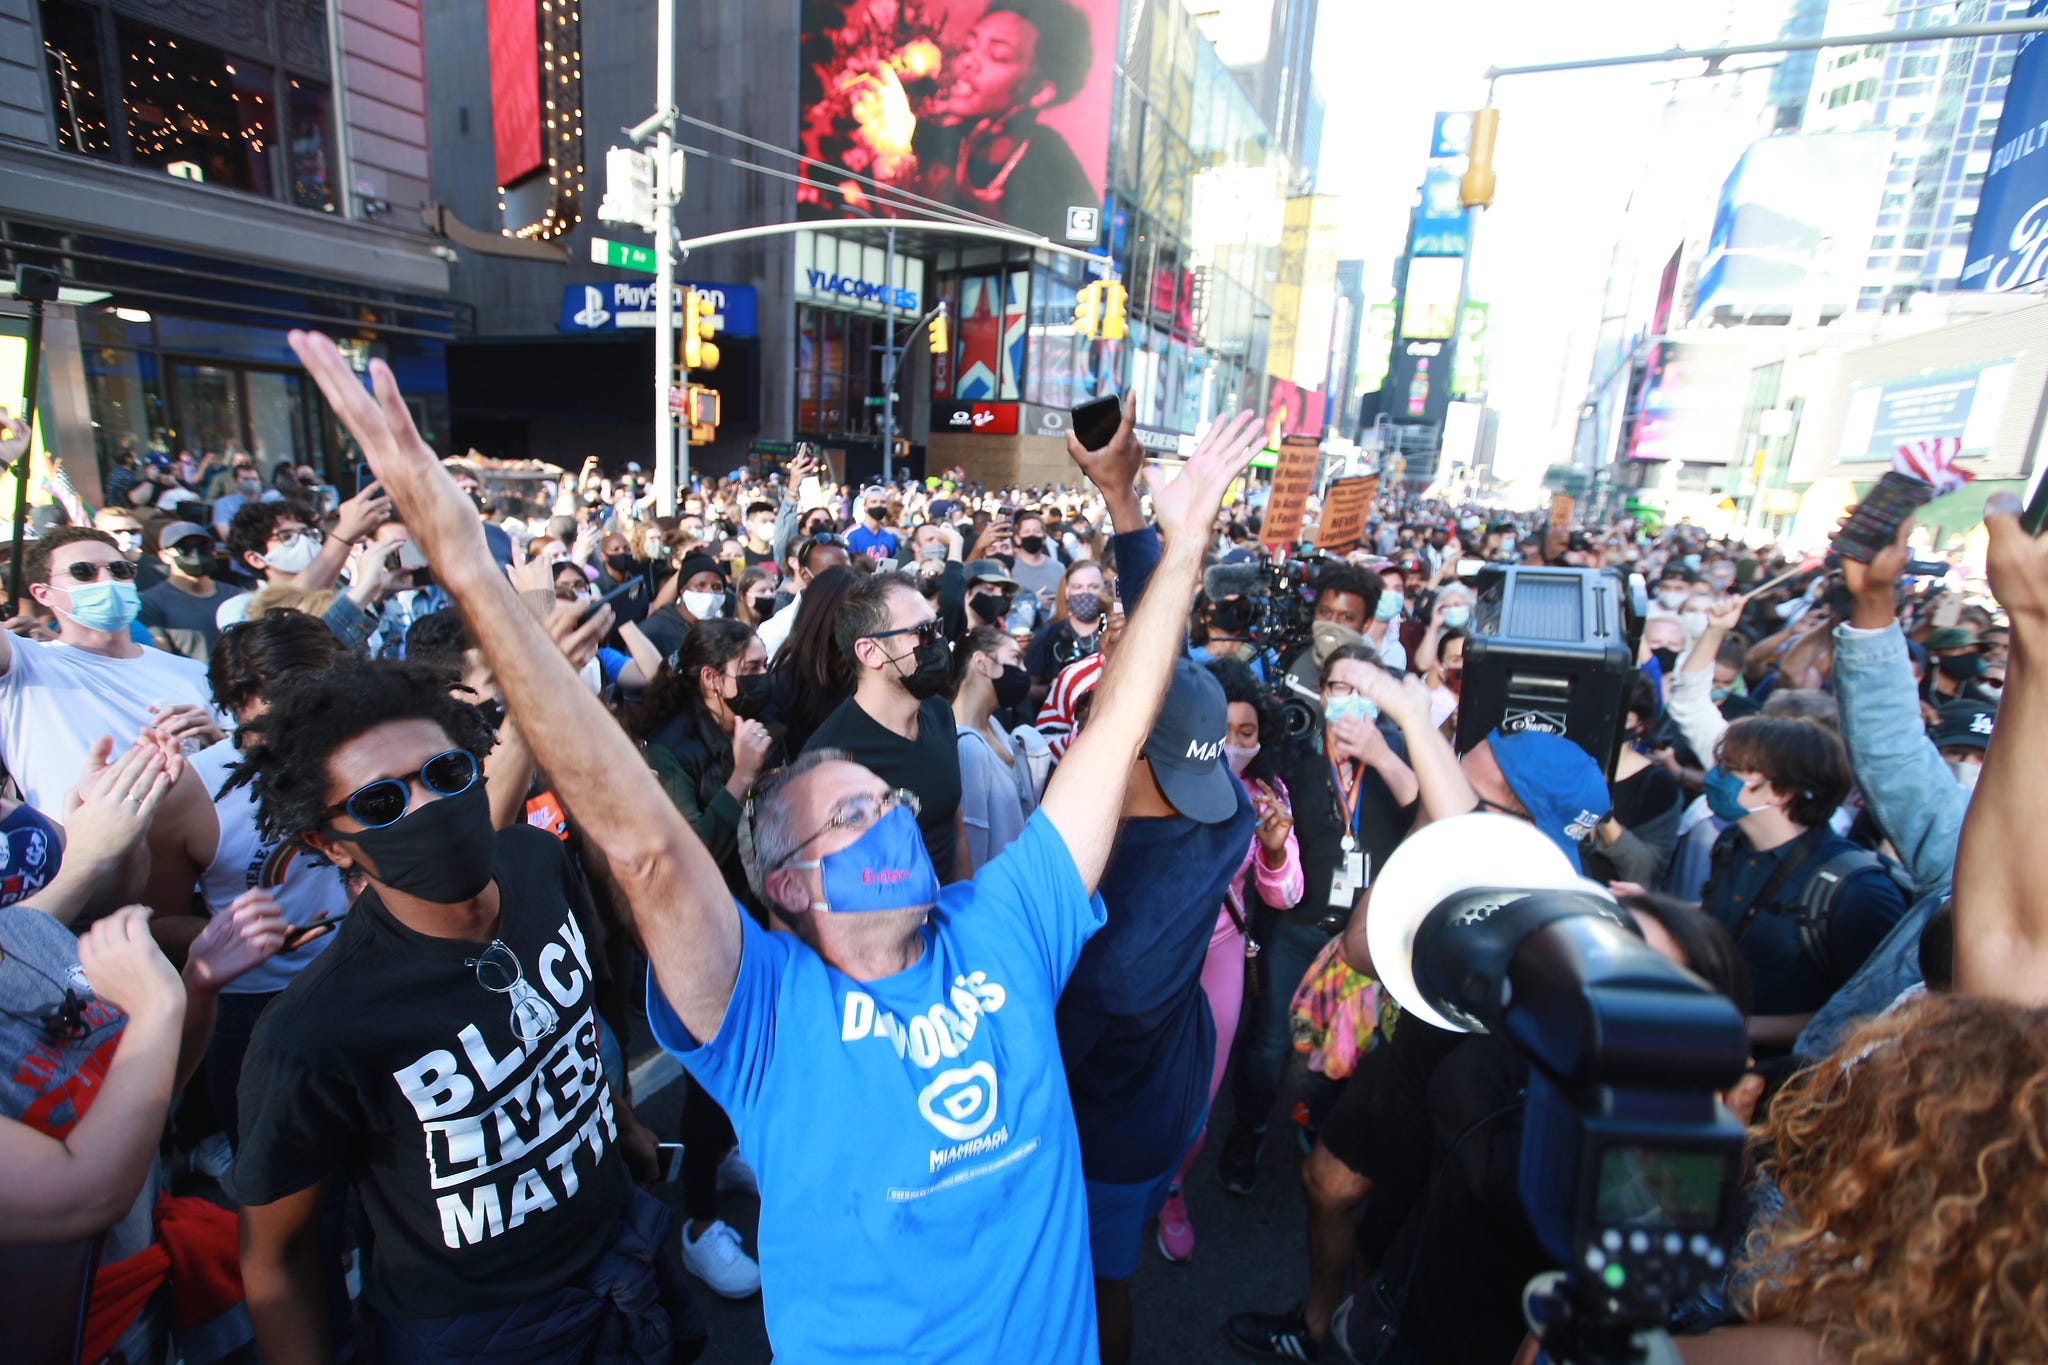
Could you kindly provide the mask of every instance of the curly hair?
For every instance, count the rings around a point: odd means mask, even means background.
[[[1829,1358],[1853,1365],[1905,1365],[1909,1362],[2007,1362],[2048,1360],[2048,1012],[1974,997],[1928,996],[1869,1022],[1843,1041],[1828,1059],[1792,1078],[1754,1138],[1784,1197],[1783,1209],[1753,1230],[1741,1260],[1754,1279],[1745,1296],[1747,1317],[1800,1324],[1820,1333]]]
[[[320,828],[325,823],[329,758],[337,748],[386,723],[420,719],[441,726],[455,746],[470,751],[481,764],[496,742],[495,734],[477,707],[451,694],[460,684],[451,674],[409,661],[338,659],[326,670],[278,691],[255,744],[246,750],[230,786],[252,785],[259,830],[266,843],[281,843]]]
[[[1292,743],[1286,737],[1279,707],[1270,690],[1259,681],[1247,664],[1233,659],[1210,660],[1205,666],[1221,687],[1227,704],[1241,703],[1252,707],[1258,725],[1260,749],[1243,775],[1255,780],[1271,780],[1279,774],[1282,756],[1292,751]]]

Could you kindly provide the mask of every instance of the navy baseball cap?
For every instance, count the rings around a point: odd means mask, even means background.
[[[1238,809],[1238,784],[1223,758],[1223,743],[1227,728],[1227,703],[1221,685],[1209,670],[1184,657],[1176,661],[1164,702],[1142,749],[1162,793],[1177,811],[1199,823],[1212,824],[1228,820]]]
[[[1562,735],[1534,730],[1506,733],[1497,728],[1486,737],[1489,748],[1508,785],[1538,828],[1564,851],[1575,870],[1580,867],[1578,847],[1606,817],[1611,808],[1611,797],[1597,765],[1586,751]]]

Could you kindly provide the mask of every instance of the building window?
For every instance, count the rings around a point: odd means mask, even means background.
[[[336,212],[331,144],[331,90],[325,82],[278,68],[272,63],[71,0],[42,0],[45,57],[57,119],[58,149],[113,160],[312,209]],[[117,70],[107,72],[99,57],[111,51]],[[109,91],[119,97],[110,109]]]
[[[879,321],[835,310],[800,305],[798,323],[797,428],[800,432],[826,436],[872,436],[876,433],[878,412],[869,408],[868,398],[880,392],[874,373],[878,366]]]

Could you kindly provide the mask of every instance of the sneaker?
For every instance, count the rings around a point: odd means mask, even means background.
[[[1283,1314],[1239,1313],[1228,1319],[1223,1332],[1231,1344],[1247,1354],[1272,1359],[1308,1362],[1317,1359],[1318,1345],[1309,1334],[1302,1305],[1298,1305]]]
[[[740,1235],[723,1221],[713,1221],[698,1238],[692,1239],[686,1222],[681,1235],[681,1256],[684,1267],[720,1296],[734,1300],[747,1298],[759,1292],[761,1280],[758,1264],[743,1252]]]
[[[1157,1225],[1157,1244],[1161,1253],[1170,1263],[1185,1263],[1192,1257],[1195,1239],[1181,1190],[1176,1186],[1170,1193],[1158,1216]]]
[[[223,1134],[216,1133],[203,1140],[193,1150],[190,1157],[191,1166],[193,1170],[217,1182],[222,1181],[232,1168],[233,1154],[227,1139]]]
[[[1217,1172],[1219,1182],[1226,1191],[1241,1195],[1249,1195],[1254,1188],[1264,1135],[1263,1130],[1240,1127],[1233,1130],[1219,1156]]]
[[[735,1144],[722,1159],[717,1172],[717,1188],[721,1191],[736,1191],[758,1195],[757,1178],[741,1155],[739,1148]]]

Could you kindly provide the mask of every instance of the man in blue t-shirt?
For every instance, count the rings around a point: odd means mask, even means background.
[[[1093,890],[1108,861],[1127,782],[1166,689],[1209,527],[1224,491],[1261,444],[1250,413],[1217,426],[1172,482],[1153,487],[1154,510],[1167,547],[1081,731],[1024,834],[968,882],[941,891],[911,814],[874,774],[824,752],[806,756],[754,805],[755,876],[796,935],[764,933],[735,905],[711,856],[665,798],[629,739],[585,688],[488,557],[471,508],[417,434],[386,368],[374,361],[369,393],[326,338],[294,332],[293,343],[358,442],[480,643],[510,710],[573,819],[605,856],[652,966],[648,1008],[656,1035],[730,1115],[762,1192],[760,1244],[766,1324],[777,1357],[793,1360],[1019,1360],[1094,1365],[1098,1356],[1081,1162],[1053,1016],[1056,997],[1104,912]],[[1125,519],[1137,513],[1133,481],[1143,460],[1129,418],[1104,450],[1068,449]],[[609,630],[608,608],[586,629]]]
[[[879,560],[896,558],[899,552],[899,543],[896,534],[882,525],[888,510],[887,490],[879,486],[871,486],[863,490],[856,524],[846,536],[848,552]]]

